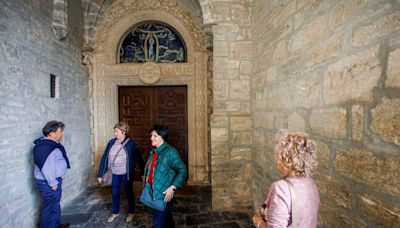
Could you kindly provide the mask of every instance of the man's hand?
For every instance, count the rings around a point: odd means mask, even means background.
[[[175,190],[176,190],[176,187],[173,185],[171,185],[167,190],[162,193],[165,194],[164,201],[164,202],[168,202],[173,198]]]
[[[53,186],[50,187],[54,190],[52,191],[56,191],[58,187],[58,185],[55,185]]]
[[[102,179],[103,178],[99,177],[97,179],[100,184],[102,183]]]

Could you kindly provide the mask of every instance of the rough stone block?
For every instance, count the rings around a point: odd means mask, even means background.
[[[251,117],[231,117],[230,121],[230,125],[232,130],[248,130],[250,129],[252,125],[252,121]]]
[[[346,110],[342,108],[334,108],[330,109],[320,109],[312,110],[309,121],[311,128],[314,133],[333,138],[345,138],[347,131],[346,127],[347,121],[347,117]]]
[[[211,147],[211,151],[212,161],[216,160],[220,160],[224,161],[224,160],[228,159],[228,145],[227,143],[213,142],[212,141]]]
[[[385,202],[378,199],[368,194],[364,194],[359,197],[359,204],[361,217],[370,222],[374,224],[378,227],[397,227],[400,223],[400,206],[392,202]]]
[[[232,145],[235,146],[246,146],[251,145],[252,141],[251,132],[235,132],[231,133],[231,140],[230,140]]]
[[[367,150],[363,150],[355,148],[351,148],[349,149],[344,149],[337,151],[334,163],[335,170],[345,176],[357,181],[362,182],[370,186],[377,191],[384,192],[395,195],[400,195],[400,179],[398,169],[400,166],[400,161],[397,156],[386,154],[381,154],[378,156]]]
[[[248,183],[244,182],[242,183],[235,183],[232,187],[232,195],[235,200],[238,198],[247,198],[251,197],[251,188],[250,188]],[[248,201],[247,203],[249,203]]]
[[[230,21],[231,17],[230,12],[230,4],[228,3],[222,3],[216,2],[218,3],[213,3],[212,9],[213,19],[214,23],[219,23],[223,22]]]
[[[294,13],[296,9],[296,2],[294,1],[289,1],[283,8],[279,9],[279,14],[273,19],[273,23],[275,27],[278,25],[279,25],[288,18],[288,16]]]
[[[228,126],[228,117],[226,116],[217,116],[213,115],[212,117],[211,115],[211,120],[210,125],[211,127],[220,128],[224,128]]]
[[[241,61],[240,64],[240,71],[239,69],[240,74],[245,75],[251,75],[252,73],[252,69],[253,65],[251,61]]]
[[[326,19],[325,16],[321,16],[308,23],[308,24],[305,28],[295,34],[293,38],[292,49],[292,51],[296,51],[305,47],[311,43],[317,40],[322,38],[326,35],[328,31],[326,23]]]
[[[274,115],[274,128],[277,129],[281,129],[286,128],[285,125],[285,124],[287,121],[287,115],[285,113],[281,113],[277,112]]]
[[[266,109],[268,105],[267,104],[266,96],[263,89],[260,91],[255,91],[254,94],[254,109],[257,110],[264,110]]]
[[[336,210],[331,205],[323,203],[321,203],[320,206],[319,212],[318,225],[322,227],[349,227],[366,228],[368,227],[366,223],[359,220],[359,219],[352,217],[351,218],[346,216],[346,215],[352,213],[349,211],[345,211],[344,213],[338,210]]]
[[[294,84],[294,91],[293,89],[294,97],[294,105],[297,107],[311,108],[317,106],[318,102],[320,98],[321,90],[321,76],[316,73],[310,73],[310,74],[298,79],[297,80]]]
[[[237,35],[236,41],[237,40],[245,40],[249,41],[247,40],[252,40],[252,31],[251,29],[247,27],[248,28],[241,28],[241,29]]]
[[[291,114],[290,114],[288,118],[288,130],[291,131],[300,131],[304,132],[305,130],[305,121],[304,119],[299,113],[295,112]]]
[[[320,169],[322,168],[327,170],[329,168],[330,154],[331,153],[329,148],[327,144],[322,141],[318,140],[314,140],[315,144],[316,142],[317,155],[318,165],[318,169]]]
[[[232,155],[230,156],[232,160],[250,160],[251,158],[251,149],[249,148],[238,147],[234,147],[233,149],[232,147],[230,154]]]
[[[249,80],[231,80],[230,83],[230,98],[235,99],[249,99],[250,97],[250,84]]]
[[[274,127],[274,116],[272,112],[255,112],[254,115],[253,123],[253,127],[258,128],[269,129],[273,129]]]
[[[229,139],[229,133],[227,128],[211,128],[211,138],[216,142],[227,142]]]
[[[236,21],[239,22],[240,26],[246,26],[250,25],[251,18],[250,9],[250,8],[243,5],[241,5],[235,4],[231,6],[232,21]]]
[[[236,101],[230,102],[219,101],[215,101],[214,104],[214,111],[217,112],[237,112],[241,110],[241,102]]]
[[[352,44],[356,47],[369,44],[372,41],[400,30],[400,12],[399,10],[389,15],[384,14],[379,18],[365,24],[365,25],[361,26],[354,31],[353,34]]]
[[[339,206],[348,209],[352,209],[352,191],[350,186],[344,180],[336,178],[332,176],[321,175],[317,175],[315,178],[316,182],[317,182],[318,188],[322,197],[327,198]]]
[[[370,49],[352,56],[344,58],[328,67],[324,75],[324,92],[325,102],[329,104],[353,100],[364,101],[372,101],[372,89],[376,86],[381,74],[381,64],[376,56],[377,48],[372,48]]]
[[[226,71],[227,69],[234,70],[238,70],[239,68],[240,61],[236,60],[229,60],[228,58],[220,57],[215,57],[214,60],[214,70],[218,71],[218,70],[222,71]]]
[[[213,48],[213,55],[217,57],[225,57],[229,55],[229,42],[225,41],[214,41]]]
[[[266,141],[266,145],[267,147],[272,149],[272,152],[274,152],[275,145],[276,141],[275,138],[277,131],[272,131],[274,132],[266,132],[265,131],[263,140]],[[274,162],[273,154],[272,157],[268,157],[272,159],[270,161]]]
[[[390,52],[388,61],[387,78],[385,82],[385,87],[395,87],[399,88],[400,86],[400,49],[397,49],[396,51]]]
[[[322,63],[323,63],[332,58],[340,55],[342,51],[343,33],[344,32],[339,32],[328,39],[328,40],[324,41],[311,49],[311,50],[305,59],[305,65],[310,68],[312,68]]]
[[[246,60],[250,60],[252,57],[252,43],[247,41],[239,41],[237,42],[231,42],[229,46],[230,55],[229,57],[233,59]]]
[[[239,140],[240,144],[238,145],[242,146],[246,146],[251,145],[253,140],[252,139],[252,135],[250,131],[246,132],[241,132],[240,135],[240,142]]]
[[[304,12],[300,11],[299,11],[294,15],[293,24],[293,29],[296,30],[301,26],[304,25],[304,22],[307,17]]]
[[[281,71],[278,79],[281,81],[286,80],[291,76],[291,77],[299,75],[301,71],[299,67],[303,67],[303,60],[304,58],[302,54],[297,54],[299,55],[291,55],[290,57],[283,59],[281,68]]]
[[[267,142],[265,140],[264,130],[260,129],[255,129],[257,130],[253,130],[253,138],[254,144],[261,147],[265,147]]]
[[[293,100],[290,95],[291,88],[290,83],[291,82],[286,81],[278,84],[267,90],[266,92],[269,108],[280,109],[287,109],[292,107]]]
[[[229,95],[228,90],[229,86],[228,81],[216,80],[214,82],[214,99],[217,100],[224,100],[228,99]]]
[[[287,54],[288,53],[287,49],[287,45],[286,40],[281,40],[283,41],[278,42],[275,47],[273,53],[273,58],[274,62],[279,62],[279,60],[283,59]]]
[[[371,128],[374,132],[379,134],[385,142],[390,142],[400,146],[400,98],[394,99],[383,98],[374,109],[371,110],[372,116]]]
[[[367,1],[368,0],[340,0],[334,7],[331,13],[330,21],[329,25],[334,27],[341,23],[347,19],[358,10],[364,6]]]
[[[269,41],[274,42],[275,42],[279,40],[283,39],[288,36],[292,32],[293,28],[293,23],[290,19],[289,21],[284,21],[286,22],[278,26],[274,29],[272,31],[271,40]]]
[[[272,65],[273,61],[273,53],[272,51],[268,51],[268,52],[261,54],[261,56],[256,60],[257,62],[257,70],[265,70],[269,68]]]
[[[364,110],[362,106],[360,105],[354,105],[352,108],[352,139],[354,140],[361,141],[363,136],[364,126]]]
[[[266,86],[273,84],[276,80],[279,80],[279,77],[276,75],[278,75],[277,68],[276,66],[273,66],[269,68],[264,72],[266,72],[264,82]]]
[[[218,80],[222,80],[237,79],[239,78],[239,70],[237,69],[227,69],[223,70],[218,70],[214,71],[214,79]]]
[[[255,74],[251,81],[253,83],[251,83],[253,88],[263,88],[264,84],[265,74],[265,72],[260,72]]]

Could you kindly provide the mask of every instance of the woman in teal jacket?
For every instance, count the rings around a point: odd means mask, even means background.
[[[145,181],[152,186],[153,191],[153,197],[156,199],[163,199],[167,204],[163,211],[153,209],[153,228],[162,228],[166,227],[170,228],[175,227],[174,221],[172,215],[172,201],[176,189],[182,186],[187,176],[187,170],[186,166],[180,157],[176,149],[170,146],[167,142],[169,134],[168,127],[157,124],[150,130],[151,134],[151,143],[154,148],[150,153],[148,160],[145,167],[145,172],[146,176]]]

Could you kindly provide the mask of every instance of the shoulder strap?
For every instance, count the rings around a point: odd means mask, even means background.
[[[291,200],[291,221],[291,227],[294,228],[296,227],[296,208],[295,204],[296,200],[296,195],[294,189],[294,187],[292,183],[286,179],[283,180],[288,184]]]
[[[119,149],[116,154],[115,157],[114,157],[112,162],[110,168],[112,168],[117,157],[120,151],[122,150],[129,140],[129,139],[128,137]]]

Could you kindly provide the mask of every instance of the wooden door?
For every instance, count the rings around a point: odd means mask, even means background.
[[[146,161],[152,148],[150,140],[150,130],[154,124],[158,123],[168,126],[170,131],[168,143],[177,149],[183,161],[188,165],[188,148],[187,93],[187,86],[123,86],[118,88],[119,110],[119,120],[127,122],[131,129],[127,136],[135,139],[139,145],[143,157]],[[135,175],[135,180],[140,180],[140,173],[137,171]]]

